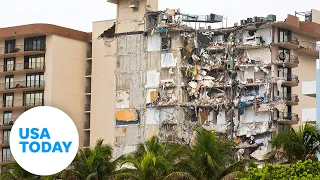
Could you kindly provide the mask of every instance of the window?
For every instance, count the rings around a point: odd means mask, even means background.
[[[7,71],[14,71],[15,69],[15,58],[5,58],[4,61],[4,69],[5,73]]]
[[[287,100],[290,96],[291,98],[291,88],[289,87],[281,87],[282,91],[283,92],[277,92],[279,93],[279,97],[284,100]]]
[[[11,153],[10,148],[2,148],[2,162],[9,162],[11,157]]]
[[[161,49],[163,50],[167,50],[171,48],[171,37],[164,36],[166,37],[162,37],[161,44]]]
[[[6,40],[5,43],[5,53],[8,54],[6,53],[11,53],[15,52],[16,47],[15,49],[16,44],[15,39],[13,40]]]
[[[9,124],[13,124],[12,113],[12,111],[5,111],[3,114],[3,124],[7,124],[5,125]]]
[[[10,134],[11,131],[9,130],[3,130],[3,144],[9,144]]]
[[[279,67],[278,70],[278,77],[282,78],[286,78],[284,79],[289,80],[291,76],[291,69],[289,68],[283,68]]]
[[[279,28],[278,31],[279,29],[278,38],[278,42],[281,43],[286,42],[290,42],[292,39],[292,33],[291,31]]]
[[[8,93],[3,95],[4,103],[4,107],[13,107],[14,103],[13,99],[14,101],[14,94],[12,93]]]
[[[26,56],[25,59],[25,69],[43,69],[44,67],[44,59],[45,59],[44,55],[37,55],[35,56]]]
[[[282,48],[279,48],[278,53],[278,58],[280,61],[289,62],[290,60],[290,50]]]
[[[24,97],[26,107],[27,106],[42,106],[44,101],[43,100],[43,91],[36,91],[34,92],[25,92]]]
[[[286,106],[285,110],[283,111],[285,112],[281,112],[277,111],[278,113],[278,117],[280,117],[287,120],[291,120],[292,118],[292,107],[290,106]]]
[[[27,84],[26,82],[27,87],[43,87],[44,83],[44,73],[35,73],[31,74],[27,74],[26,79],[26,80]]]
[[[27,51],[45,51],[45,38],[47,37],[43,36],[40,36],[42,37],[35,37],[29,38],[25,38],[24,43],[24,50]]]
[[[8,76],[5,76],[5,89],[9,89],[13,88],[14,84],[13,83],[14,76],[12,75]]]

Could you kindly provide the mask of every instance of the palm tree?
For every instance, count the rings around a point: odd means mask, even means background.
[[[174,156],[181,159],[176,164],[181,171],[188,172],[192,175],[198,179],[202,180],[229,179],[233,179],[237,177],[241,177],[243,171],[245,166],[249,162],[245,161],[236,161],[235,154],[235,145],[232,141],[228,139],[223,137],[219,137],[215,132],[211,131],[201,128],[196,128],[195,131],[196,131],[195,142],[190,148],[187,147],[183,149],[176,151]],[[181,158],[183,155],[186,158]],[[180,156],[176,156],[176,155],[180,154]]]
[[[308,123],[304,124],[306,125],[301,125],[296,131],[291,125],[289,131],[280,132],[274,137],[273,137],[271,142],[272,148],[276,149],[267,154],[267,157],[271,160],[275,160],[277,155],[281,154],[283,159],[283,157],[287,159],[289,163],[297,162],[299,160],[305,160],[310,158],[313,159],[317,159],[316,155],[320,149],[320,135],[318,130],[316,126]]]
[[[180,172],[176,171],[175,164],[175,159],[172,155],[179,151],[182,146],[178,144],[173,143],[161,142],[156,136],[152,136],[147,142],[138,144],[137,150],[132,153],[128,155],[125,155],[119,158],[120,166],[121,169],[118,171],[115,179],[118,180],[120,179],[133,180],[163,179],[168,180],[174,179],[179,180],[179,179],[190,180],[196,179],[187,172]],[[124,167],[125,165],[130,167]]]
[[[14,162],[13,162],[5,166],[4,167],[4,171],[1,175],[1,180],[40,180],[41,178],[41,176],[33,175],[35,174],[30,173],[22,168],[18,163]]]
[[[71,164],[66,170],[61,173],[61,177],[64,179],[73,180],[97,180],[108,179],[112,176],[115,169],[115,161],[112,161],[112,153],[113,151],[111,146],[103,144],[103,139],[98,139],[94,148],[90,149],[80,150],[74,160]]]
[[[216,133],[201,128],[197,128],[195,142],[193,146],[182,145],[175,143],[168,143],[160,142],[157,137],[153,137],[144,143],[139,145],[136,151],[130,155],[126,155],[120,158],[120,168],[124,165],[129,165],[132,167],[119,169],[116,179],[136,180],[157,179],[172,180],[170,179],[193,180],[198,179],[203,180],[234,179],[241,176],[247,161],[236,161],[234,147],[234,143],[226,138],[218,137]]]

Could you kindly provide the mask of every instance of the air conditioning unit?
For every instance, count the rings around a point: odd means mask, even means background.
[[[137,9],[139,6],[139,1],[132,1],[129,6],[131,8]]]
[[[305,21],[310,22],[312,22],[312,12],[310,11],[306,12],[305,13]]]
[[[266,20],[268,21],[272,21],[272,22],[276,21],[276,15],[271,14],[267,16]]]

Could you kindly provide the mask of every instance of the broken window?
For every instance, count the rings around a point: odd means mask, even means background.
[[[161,49],[163,50],[167,50],[171,48],[171,37],[166,36],[162,36],[161,43]]]
[[[290,50],[282,48],[279,48],[278,53],[278,58],[280,61],[289,62],[290,58]]]
[[[152,14],[148,15],[148,20],[147,25],[148,29],[152,29],[156,27],[158,22],[158,15],[159,17],[158,13],[156,14]]]
[[[287,30],[279,28],[278,31],[278,42],[281,43],[286,42],[290,42],[291,40],[292,32],[289,30]]]

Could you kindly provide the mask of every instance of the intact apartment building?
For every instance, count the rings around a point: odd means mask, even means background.
[[[91,43],[91,33],[87,33],[71,29],[48,24],[31,24],[29,25],[17,26],[0,29],[0,91],[1,95],[0,104],[0,115],[1,119],[0,132],[0,149],[1,153],[0,166],[4,165],[13,160],[11,155],[9,146],[10,130],[15,121],[22,113],[31,108],[38,106],[52,106],[60,109],[67,113],[75,122],[79,132],[80,138],[80,146],[84,147],[84,123],[86,120],[86,110],[85,104],[89,104],[86,98],[85,91],[90,92],[84,88],[89,85],[88,81],[89,70],[86,71],[87,65],[90,57]]]
[[[158,135],[162,140],[186,143],[192,143],[194,127],[201,126],[226,135],[238,143],[238,158],[253,158],[260,164],[264,160],[263,155],[270,150],[269,142],[274,133],[287,130],[289,126],[302,123],[303,109],[314,108],[317,102],[313,97],[303,96],[301,82],[315,80],[315,72],[311,71],[316,65],[314,59],[319,58],[315,42],[320,39],[319,11],[313,10],[305,14],[305,19],[301,20],[297,16],[290,15],[283,21],[279,21],[271,14],[264,17],[250,17],[229,28],[216,28],[205,27],[204,23],[220,23],[223,17],[215,14],[204,16],[184,14],[178,9],[158,11],[158,1],[107,0],[117,5],[117,19],[93,23],[92,51],[91,116],[89,141],[92,146],[99,137],[105,139],[106,143],[113,144],[116,157],[135,150],[137,144],[144,141],[153,135]],[[190,27],[188,23],[196,23],[198,28]]]
[[[315,107],[302,109],[302,117],[304,122],[307,122],[316,123],[318,127],[320,124],[320,115],[319,111],[315,110],[318,108],[319,110],[320,106],[320,98],[316,96],[316,93],[320,94],[320,61],[319,59],[315,59],[316,64],[315,68],[316,72],[316,78],[312,79],[312,81],[311,82],[309,78],[309,81],[302,82],[302,91],[303,95],[311,97],[315,99],[316,99],[317,102]],[[318,41],[317,44],[317,49],[319,52],[320,55],[320,41]]]

